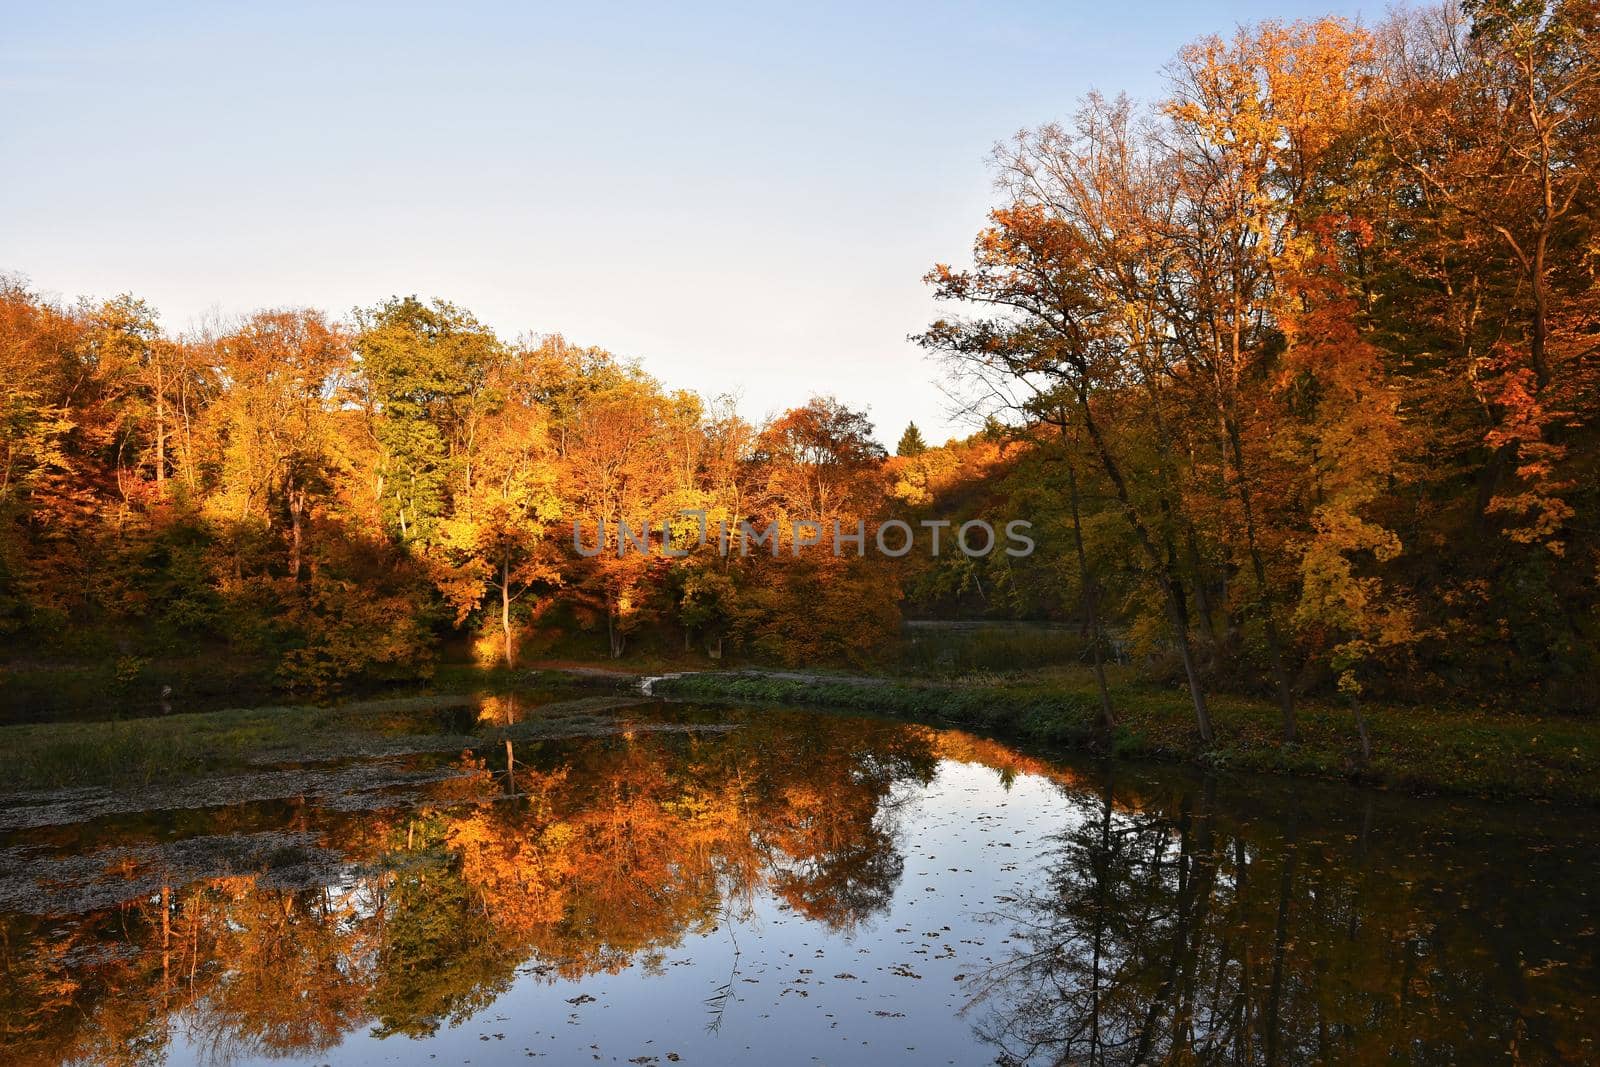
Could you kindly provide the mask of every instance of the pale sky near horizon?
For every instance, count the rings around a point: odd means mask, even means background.
[[[913,418],[932,442],[969,431],[948,418],[936,367],[907,338],[937,313],[919,278],[935,261],[962,262],[993,198],[988,150],[1018,129],[1067,118],[1088,89],[1150,98],[1161,89],[1160,69],[1187,39],[1262,18],[1384,14],[1381,5],[1332,0],[858,5],[407,4],[46,4],[0,1],[0,267],[63,299],[131,292],[152,301],[175,332],[208,314],[307,304],[340,316],[396,293],[444,297],[470,309],[504,336],[553,332],[633,358],[669,386],[740,395],[742,412],[755,420],[824,392],[869,411],[887,447]]]

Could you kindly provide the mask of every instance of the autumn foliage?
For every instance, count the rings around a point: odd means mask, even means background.
[[[1587,2],[1473,1],[1399,13],[1373,28],[1335,19],[1255,25],[1191,43],[1168,68],[1168,94],[1146,106],[1091,95],[1068,122],[1023,133],[996,150],[1001,202],[964,267],[937,265],[927,280],[953,312],[918,335],[986,421],[982,433],[935,447],[912,425],[889,457],[865,415],[822,395],[755,426],[724,401],[668,389],[630,361],[550,335],[507,340],[452,303],[397,296],[336,320],[310,309],[278,309],[173,336],[136,297],[62,304],[12,281],[0,292],[0,636],[15,658],[131,657],[135,664],[197,647],[265,664],[281,686],[310,689],[425,674],[442,649],[470,646],[484,663],[524,664],[540,653],[622,657],[643,647],[777,662],[867,664],[890,655],[903,616],[977,615],[1076,622],[1095,665],[1130,657],[1190,688],[1202,737],[1211,736],[1205,691],[1220,685],[1274,696],[1293,739],[1295,702],[1308,693],[1494,699],[1567,708],[1592,707],[1600,670],[1600,537],[1595,533],[1600,127],[1596,8]],[[901,561],[801,543],[786,531],[795,519],[873,533],[887,520],[960,522],[1032,520],[1039,551],[1028,557],[914,553]],[[775,551],[727,555],[703,529],[778,523]],[[672,547],[659,527],[629,554],[620,538],[670,518]]]
[[[1593,707],[1600,614],[1594,463],[1599,325],[1594,285],[1600,153],[1600,41],[1593,4],[1480,2],[1399,13],[1374,29],[1335,19],[1257,25],[1189,45],[1168,68],[1170,95],[1147,108],[1091,95],[1071,123],[1026,132],[996,150],[1004,202],[975,242],[971,267],[936,266],[927,280],[963,316],[940,320],[919,337],[1015,439],[1033,444],[1013,465],[996,507],[1020,498],[1063,501],[1061,471],[1083,482],[1083,508],[1054,505],[1062,528],[1091,546],[1081,566],[1066,535],[1029,568],[1057,564],[1054,584],[991,574],[987,586],[1034,611],[1039,588],[1074,588],[1074,617],[1095,597],[1192,685],[1202,736],[1208,731],[1203,689],[1223,677],[1278,695],[1291,739],[1295,696],[1315,689],[1514,700],[1549,707]]]

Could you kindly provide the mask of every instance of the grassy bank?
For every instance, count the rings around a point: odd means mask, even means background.
[[[356,750],[405,734],[453,734],[466,727],[451,718],[452,711],[475,709],[482,694],[535,690],[540,698],[565,699],[595,688],[614,688],[602,679],[597,684],[550,671],[482,671],[464,668],[441,669],[428,691],[401,696],[351,700],[331,705],[290,704],[99,721],[44,723],[0,726],[0,793],[88,785],[121,787],[198,777],[335,749]]]
[[[275,695],[271,673],[255,661],[206,656],[155,662],[135,656],[110,656],[69,663],[28,662],[0,664],[0,724],[81,720],[114,717],[119,713],[140,715],[159,712],[164,688],[170,689],[178,710],[215,707],[228,703],[268,703]]]
[[[168,713],[210,712],[238,707],[362,700],[422,690],[451,691],[523,686],[556,673],[537,671],[538,664],[603,673],[635,675],[715,668],[718,663],[702,656],[665,657],[657,655],[630,656],[622,669],[613,661],[576,658],[533,661],[527,669],[482,668],[468,663],[437,663],[427,674],[399,679],[358,679],[333,692],[288,692],[274,677],[271,667],[250,656],[210,652],[189,657],[155,659],[110,655],[67,662],[21,661],[0,662],[0,726],[40,723],[88,722],[151,716]]]
[[[1349,779],[1420,791],[1600,803],[1600,723],[1583,720],[1375,706],[1366,711],[1373,740],[1373,759],[1362,761],[1353,714],[1348,708],[1306,703],[1299,710],[1299,741],[1291,746],[1280,743],[1278,708],[1269,702],[1219,695],[1210,701],[1216,741],[1208,747],[1199,740],[1187,694],[1123,681],[1113,692],[1119,727],[1108,735],[1100,723],[1096,690],[1088,672],[1050,671],[1013,678],[941,683],[845,678],[785,679],[746,673],[696,674],[657,683],[656,693],[692,699],[845,708],[945,722],[1033,741],[1123,757],[1185,761],[1220,769]]]
[[[0,728],[5,790],[48,788],[83,784],[106,785],[137,785],[243,767],[254,759],[288,756],[304,747],[335,738],[374,736],[416,704],[416,700],[384,700],[332,707],[284,706],[179,714],[156,718],[18,725]],[[440,698],[422,698],[435,707]]]
[[[1216,741],[1208,746],[1199,742],[1186,692],[1156,688],[1119,669],[1114,697],[1120,725],[1109,734],[1100,726],[1096,692],[1089,672],[1069,668],[931,681],[843,674],[736,671],[694,673],[656,683],[659,695],[724,703],[797,705],[857,710],[946,723],[1032,742],[1122,757],[1188,762],[1224,770],[1289,774],[1369,782],[1417,791],[1600,804],[1600,723],[1587,720],[1376,706],[1367,710],[1374,748],[1372,760],[1362,761],[1352,713],[1347,707],[1310,703],[1300,707],[1300,741],[1288,747],[1278,741],[1278,710],[1269,702],[1224,695],[1211,698]],[[464,666],[441,667],[426,692],[346,701],[333,706],[283,705],[95,722],[70,722],[0,727],[0,792],[87,784],[115,786],[210,774],[326,748],[359,749],[365,742],[420,731],[451,733],[456,727],[427,717],[473,707],[479,694],[534,690],[552,700],[627,687],[632,676],[608,662],[585,674],[567,673],[586,665],[562,662],[558,670],[486,671]]]

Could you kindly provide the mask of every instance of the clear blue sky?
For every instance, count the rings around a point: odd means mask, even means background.
[[[175,330],[214,309],[228,315],[266,306],[314,305],[338,315],[396,293],[443,296],[468,307],[506,336],[553,331],[636,358],[670,386],[741,394],[745,414],[758,418],[826,390],[871,413],[888,445],[912,417],[937,441],[960,428],[946,420],[935,369],[906,338],[933,313],[919,276],[937,260],[962,260],[992,198],[988,148],[1017,129],[1065,117],[1087,89],[1149,97],[1160,88],[1159,69],[1188,38],[1260,18],[1383,12],[1342,0],[990,4],[457,4],[452,6],[0,3],[0,265],[65,298],[131,291],[154,302]]]

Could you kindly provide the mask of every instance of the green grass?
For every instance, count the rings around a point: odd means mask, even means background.
[[[129,655],[82,663],[39,662],[0,664],[0,725],[137,718],[155,715],[162,709],[162,687],[171,687],[167,703],[175,713],[206,712],[252,704],[329,702],[381,695],[386,692],[413,692],[424,686],[437,691],[457,691],[464,687],[493,691],[527,686],[531,677],[556,677],[548,672],[481,668],[468,664],[439,664],[428,681],[354,682],[345,690],[323,695],[286,692],[258,662],[245,658],[234,660],[216,657],[152,660]]]
[[[288,704],[104,721],[40,723],[0,726],[0,793],[81,785],[134,786],[242,769],[254,762],[284,760],[321,749],[358,747],[363,740],[417,732],[451,733],[447,726],[430,720],[434,712],[473,705],[479,694],[534,689],[552,694],[576,688],[571,678],[543,671],[483,671],[464,667],[440,671],[427,693],[355,700],[333,705]]]
[[[7,791],[80,785],[140,785],[246,767],[252,760],[280,756],[286,758],[322,743],[383,734],[410,713],[440,707],[449,697],[430,696],[361,702],[335,707],[285,706],[203,712],[142,719],[21,725],[0,728],[0,788]]]
[[[788,681],[734,673],[694,675],[657,684],[658,693],[694,699],[846,708],[950,723],[1035,741],[1122,757],[1187,761],[1219,769],[1290,774],[1371,782],[1418,791],[1600,803],[1600,724],[1585,720],[1376,706],[1367,711],[1373,746],[1372,760],[1362,761],[1353,713],[1346,707],[1304,703],[1299,709],[1299,738],[1293,746],[1280,743],[1278,708],[1269,702],[1224,695],[1211,697],[1214,743],[1201,743],[1186,691],[1165,690],[1120,679],[1112,694],[1119,724],[1109,736],[1100,723],[1096,690],[1089,672],[1056,670],[1017,677],[972,679],[949,683],[888,682],[868,685],[856,680]]]
[[[181,709],[215,707],[220,703],[271,700],[274,688],[270,671],[251,661],[231,661],[210,657],[156,661],[132,655],[110,656],[90,662],[0,664],[0,722],[37,722],[118,717],[119,713],[148,714],[160,710],[162,686],[172,687],[174,705]]]
[[[1600,722],[1459,710],[1373,706],[1367,711],[1375,750],[1370,761],[1361,760],[1353,716],[1347,707],[1317,703],[1301,705],[1299,743],[1280,744],[1277,708],[1269,702],[1228,695],[1212,696],[1215,743],[1200,743],[1186,692],[1142,684],[1128,668],[1112,671],[1119,728],[1109,734],[1100,727],[1096,691],[1089,671],[1071,667],[927,682],[830,673],[795,681],[749,672],[706,672],[658,683],[658,694],[725,703],[803,705],[880,713],[963,726],[1033,742],[1120,757],[1184,761],[1224,770],[1279,773],[1374,782],[1411,790],[1600,803]],[[598,679],[586,683],[549,671],[486,670],[441,666],[427,694],[352,701],[336,706],[290,705],[95,722],[72,722],[0,727],[0,792],[77,785],[135,785],[237,769],[259,761],[416,730],[429,713],[453,704],[449,695],[621,685]]]
[[[1073,629],[1030,625],[977,625],[971,629],[915,628],[907,631],[892,663],[895,673],[924,677],[955,677],[982,671],[1016,671],[1067,663],[1088,663],[1091,651],[1083,635]]]

